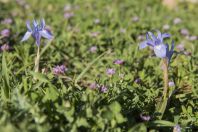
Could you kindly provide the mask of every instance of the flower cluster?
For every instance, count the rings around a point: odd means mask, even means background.
[[[121,65],[125,62],[124,61],[119,59],[118,59],[114,61],[114,64]]]
[[[108,75],[112,75],[115,74],[116,70],[112,68],[108,68],[106,71],[107,76]]]
[[[92,90],[97,88],[100,92],[105,93],[107,93],[108,89],[108,87],[104,85],[96,84],[98,83],[92,82],[94,83],[90,83],[89,88],[92,89]]]
[[[168,58],[169,62],[172,56],[174,51],[173,52],[174,48],[174,41],[172,41],[172,44],[170,49],[169,50],[169,46],[168,44],[164,44],[164,39],[166,38],[170,38],[171,35],[167,33],[162,33],[159,31],[157,31],[158,35],[156,37],[152,32],[148,32],[146,35],[146,40],[140,43],[139,48],[142,49],[147,47],[148,46],[152,47],[154,50],[155,55],[160,58]]]
[[[10,30],[9,29],[5,29],[0,32],[1,36],[5,37],[9,37],[10,35]]]
[[[68,69],[63,65],[58,66],[60,65],[58,65],[54,67],[53,70],[53,74],[58,75],[64,74]]]

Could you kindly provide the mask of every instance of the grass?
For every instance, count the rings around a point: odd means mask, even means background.
[[[10,29],[11,33],[9,37],[0,37],[0,45],[7,43],[13,48],[8,52],[1,52],[0,55],[0,84],[1,92],[0,109],[0,131],[43,131],[139,131],[172,131],[175,125],[179,124],[183,131],[198,131],[198,95],[197,83],[198,61],[198,40],[192,41],[180,33],[183,28],[188,29],[190,36],[194,35],[198,37],[197,14],[198,10],[197,5],[185,2],[179,4],[176,9],[170,10],[162,5],[160,1],[156,0],[143,0],[139,1],[125,0],[66,0],[28,0],[25,5],[9,0],[0,1],[0,22],[7,18],[12,18],[12,24],[0,24],[0,31],[6,28]],[[139,51],[138,46],[141,41],[137,37],[155,29],[170,33],[175,41],[176,46],[184,42],[184,51],[192,53],[189,55],[174,55],[171,61],[169,69],[169,79],[175,82],[175,86],[170,88],[175,91],[168,103],[165,113],[161,121],[155,118],[155,111],[156,105],[163,91],[163,76],[160,59],[154,56],[153,52],[149,48]],[[20,41],[26,31],[26,20],[31,20],[36,19],[44,18],[48,26],[54,35],[54,39],[50,42],[42,39],[40,62],[40,72],[34,73],[34,61],[37,48],[32,38],[22,44]],[[68,69],[65,74],[58,77],[52,73],[53,66],[64,64]],[[94,82],[101,85],[104,85],[108,88],[107,93],[102,93],[99,88],[91,89],[89,85]],[[110,77],[106,73],[106,68],[115,68],[117,73]],[[151,121],[143,121],[140,117],[141,113],[151,116]],[[64,12],[73,12],[74,16],[69,19],[64,19]],[[120,59],[124,60],[124,64],[120,66],[113,63],[115,59]],[[97,50],[94,54],[88,50],[93,46],[97,46]],[[64,5],[71,5],[71,11],[64,11]],[[175,18],[179,18],[183,21],[177,25],[173,22]],[[170,25],[170,29],[166,30],[162,26],[166,24]],[[132,20],[136,15],[140,20],[136,22]],[[138,77],[141,81],[138,83],[135,81]],[[101,21],[99,23],[95,22],[97,18]],[[119,76],[124,73],[124,78]],[[169,43],[172,40],[164,40]]]

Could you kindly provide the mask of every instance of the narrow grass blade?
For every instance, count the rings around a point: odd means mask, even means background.
[[[79,85],[77,85],[78,81],[82,78],[85,73],[90,69],[92,65],[102,58],[102,57],[108,53],[110,52],[108,51],[107,51],[103,53],[91,62],[88,64],[88,65],[81,73],[76,79],[75,81],[75,85],[79,88]]]
[[[8,98],[9,98],[10,87],[9,76],[8,72],[7,65],[5,57],[5,54],[7,53],[3,52],[2,61],[2,77],[4,84],[4,89],[3,87],[4,91],[3,89],[5,97]]]

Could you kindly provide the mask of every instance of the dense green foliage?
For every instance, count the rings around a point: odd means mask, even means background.
[[[197,131],[198,129],[198,65],[198,40],[191,41],[179,32],[183,29],[188,29],[190,35],[198,36],[198,9],[196,4],[186,3],[180,3],[176,9],[170,10],[163,6],[159,0],[53,0],[29,0],[24,4],[20,4],[12,0],[0,0],[0,22],[7,18],[12,18],[13,21],[11,25],[0,24],[0,30],[7,28],[11,30],[10,36],[6,38],[0,37],[0,46],[7,42],[13,48],[7,52],[0,52],[0,86],[1,90],[0,109],[0,132],[25,131],[130,131],[140,131],[144,132],[148,130],[167,131],[172,131],[174,126],[178,124],[182,127],[182,131]],[[175,41],[176,46],[184,42],[184,52],[190,52],[192,55],[183,55],[185,54],[174,55],[169,68],[169,79],[174,81],[175,85],[171,89],[176,89],[170,100],[162,120],[156,120],[154,114],[157,102],[162,93],[163,87],[162,71],[160,63],[160,59],[155,57],[152,50],[148,48],[140,51],[137,46],[142,40],[138,39],[139,35],[145,35],[146,32],[156,29],[170,33]],[[26,20],[31,20],[36,19],[44,18],[48,26],[54,35],[54,39],[50,42],[42,39],[40,67],[40,73],[34,73],[34,59],[36,55],[36,46],[32,38],[22,44],[20,41],[26,31]],[[64,75],[57,76],[52,73],[52,67],[63,63],[68,69]],[[107,93],[102,93],[98,88],[94,89],[90,88],[89,84],[94,82],[107,87]],[[112,68],[116,69],[116,73],[110,77],[106,73],[106,68]],[[140,117],[141,113],[152,116],[150,121],[143,121]],[[123,65],[116,65],[112,62],[117,59],[125,60]],[[68,19],[64,18],[64,12],[74,13],[73,17]],[[183,21],[177,25],[173,23],[175,18],[179,18]],[[93,46],[97,46],[97,50],[93,54],[89,49]],[[170,29],[165,30],[162,26],[166,24],[170,25]],[[71,9],[64,10],[64,5],[71,5]],[[141,81],[138,83],[135,81],[138,77]],[[137,15],[140,20],[134,20]],[[166,40],[169,44],[172,40]],[[124,74],[123,78],[119,74]]]

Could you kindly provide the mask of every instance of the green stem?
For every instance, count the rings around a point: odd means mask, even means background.
[[[40,55],[40,47],[38,45],[37,51],[37,55],[35,59],[35,72],[38,72],[39,71],[39,67]]]
[[[166,99],[167,98],[168,90],[168,63],[167,58],[164,58],[163,61],[163,70],[164,78],[163,76],[164,82],[164,86],[163,95],[163,99]]]
[[[161,120],[165,112],[167,106],[168,98],[168,89],[169,91],[168,86],[168,62],[167,58],[164,58],[163,61],[163,76],[164,84],[163,95],[163,99],[162,97],[160,102],[158,102],[157,106],[156,110],[157,108],[157,111],[160,115],[158,117],[159,120]]]

